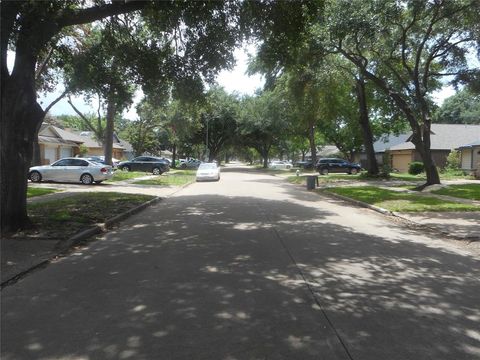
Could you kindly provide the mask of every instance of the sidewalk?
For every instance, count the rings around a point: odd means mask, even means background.
[[[39,237],[34,239],[4,238],[0,241],[1,261],[1,283],[3,288],[5,282],[25,272],[45,265],[51,260],[65,251],[65,247],[61,244],[69,240],[54,238],[43,238]],[[166,198],[181,190],[184,187],[174,187],[142,186],[130,184],[131,181],[125,181],[116,183],[91,186],[86,187],[85,185],[49,183],[35,184],[36,187],[53,188],[65,190],[56,193],[35,197],[28,199],[28,203],[40,203],[65,198],[83,192],[118,192],[134,194],[142,194],[155,196],[161,198]],[[153,176],[145,176],[146,180]],[[139,178],[133,180],[136,182]]]
[[[474,205],[479,206],[479,211],[468,212],[464,211],[460,212],[405,212],[401,213],[393,212],[393,215],[411,222],[437,231],[450,237],[462,240],[475,241],[480,241],[480,201],[473,200],[437,194],[430,192],[420,192],[398,187],[394,187],[396,183],[390,185],[383,183],[358,183],[357,181],[356,186],[373,186],[392,191],[403,192],[418,195],[416,196],[434,197],[442,200]],[[360,201],[342,197],[343,200],[359,203]],[[384,209],[378,208],[378,211],[385,214],[391,212]],[[374,206],[362,203],[367,207],[377,210]],[[322,188],[331,187],[330,184]],[[345,186],[352,186],[350,183]]]

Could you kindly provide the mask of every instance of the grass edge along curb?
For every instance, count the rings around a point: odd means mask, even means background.
[[[416,227],[420,230],[426,229],[433,232],[441,234],[449,238],[454,240],[471,242],[480,241],[480,237],[472,236],[457,236],[446,231],[430,226],[416,222],[408,218],[404,217],[401,213],[395,212],[351,198],[331,192],[326,189],[319,189],[318,193],[333,197],[348,202],[358,205],[358,206],[368,208],[384,215],[391,216],[402,220]]]
[[[353,203],[359,206],[368,208],[386,215],[395,216],[395,213],[391,211],[381,207],[374,205],[358,200],[342,195],[332,192],[327,189],[319,189],[319,191],[323,194],[327,194],[345,201]]]
[[[113,225],[127,218],[128,217],[141,211],[149,206],[161,201],[164,198],[156,197],[137,206],[111,218],[102,223],[90,226],[65,240],[59,250],[48,259],[44,260],[17,274],[0,283],[0,289],[2,290],[6,287],[14,284],[31,273],[48,265],[57,257],[65,254],[74,246],[86,239],[94,235],[107,232]]]

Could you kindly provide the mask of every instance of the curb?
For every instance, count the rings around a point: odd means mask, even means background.
[[[384,215],[391,216],[402,220],[411,224],[420,229],[424,229],[435,232],[447,237],[455,240],[472,242],[479,241],[480,239],[479,237],[472,236],[468,236],[462,237],[453,235],[447,232],[440,229],[416,222],[403,216],[398,213],[376,206],[354,199],[330,192],[322,190],[322,194],[343,200],[344,201],[352,203],[362,207],[368,208]]]
[[[45,267],[60,255],[64,255],[67,251],[84,240],[94,235],[107,232],[113,225],[125,219],[162,200],[164,198],[156,197],[134,208],[128,210],[118,215],[107,220],[103,223],[91,226],[77,233],[63,242],[61,247],[57,248],[57,252],[48,259],[41,262],[19,273],[4,281],[0,285],[0,289],[13,284],[24,277],[38,269]]]
[[[328,196],[332,195],[331,196],[345,201],[350,202],[362,207],[368,208],[380,213],[390,216],[396,216],[392,211],[373,205],[354,199],[328,191],[329,190],[321,190],[323,195],[325,192]]]

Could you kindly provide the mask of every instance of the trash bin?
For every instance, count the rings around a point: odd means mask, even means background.
[[[317,183],[318,185],[318,178],[315,174],[315,176],[309,175],[311,176],[307,176],[307,190],[311,190],[315,189],[316,185]]]

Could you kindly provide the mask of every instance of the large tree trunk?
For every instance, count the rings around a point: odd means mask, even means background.
[[[435,164],[433,160],[431,150],[430,127],[430,123],[427,122],[423,128],[418,127],[412,136],[411,140],[415,147],[415,148],[422,158],[426,174],[427,180],[425,185],[429,185],[440,184],[440,178]]]
[[[105,137],[103,142],[104,144],[104,150],[105,162],[110,165],[112,165],[113,140],[114,124],[114,120],[116,112],[116,107],[115,103],[113,99],[109,99],[107,105],[106,122]]]
[[[33,144],[38,134],[39,127],[44,117],[44,112],[37,102],[33,79],[26,74],[19,76],[12,74],[10,78],[1,80],[8,83],[1,95],[2,110],[1,129],[1,169],[0,173],[1,185],[1,230],[2,234],[19,230],[30,225],[27,213],[26,199],[28,170],[32,160],[33,152]]]
[[[369,120],[369,117],[364,80],[362,76],[356,79],[356,89],[357,97],[359,108],[359,121],[362,132],[364,145],[367,157],[367,170],[369,175],[378,175],[379,171],[378,165],[376,160],[375,153],[373,145],[373,136]]]
[[[172,168],[176,168],[176,148],[177,148],[175,143],[173,143],[172,148],[172,161],[171,166]]]
[[[311,154],[311,158],[313,165],[314,169],[317,161],[317,152],[315,140],[315,127],[313,123],[310,123],[309,126],[309,141]]]

